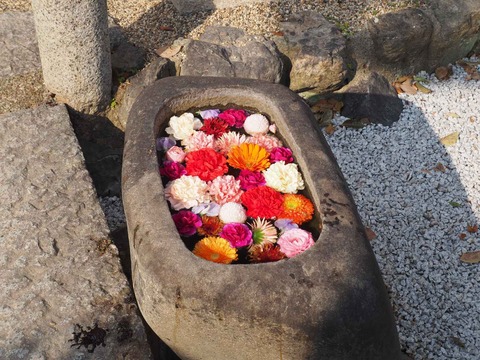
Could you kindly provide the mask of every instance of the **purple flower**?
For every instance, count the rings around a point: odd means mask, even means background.
[[[193,207],[192,210],[194,213],[202,215],[206,215],[210,217],[218,216],[220,211],[220,205],[214,202],[209,202],[211,203],[203,203]]]
[[[174,180],[180,178],[181,176],[186,174],[186,170],[184,166],[182,164],[172,161],[165,161],[160,169],[160,173],[161,175],[166,177],[170,180]]]
[[[297,228],[299,226],[290,219],[279,219],[275,221],[274,224],[282,233],[289,230]]]
[[[220,110],[218,109],[210,109],[201,111],[198,112],[203,119],[214,118],[218,117],[219,113],[220,115]]]
[[[242,190],[247,190],[255,188],[259,186],[265,185],[266,183],[265,179],[262,173],[258,172],[254,172],[249,170],[241,170],[240,175],[239,173],[238,179],[240,182],[240,186]]]
[[[196,233],[198,227],[202,226],[201,217],[189,210],[181,210],[172,216],[172,218],[178,231],[181,236],[190,236]]]
[[[171,138],[167,137],[160,137],[156,139],[156,147],[157,151],[160,151],[165,152],[176,144],[175,140]]]
[[[295,160],[293,160],[292,152],[289,148],[283,147],[275,147],[270,153],[270,162],[274,163],[280,161],[284,161],[285,163],[286,164],[291,163]]]
[[[225,239],[230,243],[232,247],[236,247],[237,248],[250,245],[253,240],[252,236],[252,232],[247,225],[240,223],[229,223],[225,224],[222,230],[219,235],[221,237]]]
[[[244,110],[232,109],[227,109],[218,115],[219,118],[225,121],[230,125],[228,126],[233,126],[237,128],[239,128],[243,127],[244,122],[248,115]]]

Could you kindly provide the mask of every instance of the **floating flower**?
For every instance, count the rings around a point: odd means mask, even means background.
[[[220,208],[220,205],[214,202],[209,202],[211,203],[204,203],[193,207],[192,210],[195,213],[201,215],[206,215],[211,217],[216,216],[218,216]]]
[[[270,152],[271,151],[275,148],[280,147],[282,146],[282,142],[276,137],[272,135],[254,135],[256,136],[249,137],[246,142],[259,145],[263,147],[268,151]]]
[[[276,133],[277,129],[276,125],[275,124],[271,124],[269,127],[269,131],[273,133]]]
[[[169,123],[169,127],[166,128],[166,132],[171,135],[177,140],[183,140],[190,136],[194,131],[199,129],[202,125],[201,121],[194,117],[193,113],[185,113],[178,117],[176,116],[171,116]]]
[[[218,115],[219,118],[227,122],[229,126],[240,128],[244,125],[245,119],[247,118],[248,114],[246,111],[237,109],[227,109]]]
[[[252,231],[248,227],[248,226],[242,223],[227,223],[223,228],[219,236],[229,241],[231,246],[237,248],[250,245],[252,242]]]
[[[292,152],[289,148],[283,147],[276,147],[270,151],[270,158],[269,158],[271,163],[275,163],[279,161],[284,161],[286,164],[291,163],[294,161]]]
[[[215,141],[215,149],[226,156],[234,146],[240,145],[247,140],[246,136],[237,132],[231,131],[232,132],[224,133],[221,137]]]
[[[182,148],[181,148],[177,146],[173,146],[166,152],[165,157],[167,160],[180,163],[185,159],[185,153]]]
[[[206,110],[201,110],[198,112],[203,119],[214,118],[218,117],[219,113],[220,115],[220,110],[218,109],[210,109]]]
[[[175,210],[188,209],[201,203],[206,203],[210,201],[210,197],[207,192],[208,188],[207,183],[196,176],[183,175],[183,176],[168,183],[165,189],[165,196]]]
[[[279,217],[282,218],[290,219],[294,222],[299,225],[312,219],[314,211],[314,207],[311,201],[306,197],[300,194],[285,194],[283,198],[284,199],[281,213],[280,213]]]
[[[256,135],[265,134],[267,133],[269,129],[269,125],[270,125],[268,120],[264,115],[260,114],[256,113],[258,114],[253,114],[249,116],[246,118],[243,126],[246,133],[252,135]]]
[[[160,151],[165,152],[173,146],[176,144],[175,140],[169,137],[160,137],[156,139],[156,147],[157,151]]]
[[[280,218],[275,221],[274,224],[281,232],[282,233],[286,231],[292,229],[300,227],[290,219],[286,219]]]
[[[301,174],[298,170],[297,165],[292,163],[286,165],[284,161],[280,161],[273,164],[266,170],[263,173],[266,181],[266,185],[280,192],[285,193],[295,193],[299,190],[304,189],[304,182]]]
[[[281,260],[287,256],[281,251],[279,247],[272,243],[268,243],[264,245],[254,245],[249,248],[248,253],[249,258],[251,263],[258,263],[273,262]]]
[[[263,245],[267,243],[272,243],[276,242],[277,238],[277,231],[270,221],[262,218],[257,218],[250,224],[249,224],[252,230],[253,244],[256,245]]]
[[[205,236],[217,236],[221,231],[224,225],[221,221],[217,216],[209,216],[203,215],[201,218],[202,224],[197,230],[200,235]]]
[[[181,236],[191,236],[195,234],[197,230],[202,224],[201,217],[189,210],[181,210],[177,213],[172,215],[172,218],[178,231]]]
[[[214,148],[215,141],[213,135],[209,135],[201,131],[195,131],[194,133],[184,140],[182,141],[182,145],[185,146],[185,151],[188,152],[199,150],[203,148]]]
[[[241,198],[242,203],[247,209],[247,214],[249,217],[273,218],[279,215],[283,201],[283,195],[268,186],[260,186],[246,191]]]
[[[306,231],[302,229],[293,229],[287,231],[281,235],[277,241],[277,243],[280,247],[281,251],[289,258],[293,257],[303,252],[315,244],[311,233]]]
[[[181,164],[176,162],[170,161],[165,161],[160,168],[160,173],[161,175],[166,177],[170,180],[174,180],[180,178],[181,176],[186,174],[186,172],[185,167]]]
[[[206,133],[206,134],[213,135],[215,139],[217,139],[223,135],[224,133],[228,132],[228,125],[224,120],[217,118],[212,118],[210,119],[206,119],[205,118],[203,126],[199,129],[202,131]]]
[[[258,172],[254,172],[249,170],[241,170],[238,179],[240,181],[240,185],[241,189],[246,190],[248,190],[256,187],[261,186],[266,184],[265,179],[262,173]]]
[[[222,222],[226,224],[229,223],[243,223],[246,221],[247,217],[245,210],[241,204],[233,202],[230,202],[225,204],[220,208],[219,217]]]
[[[206,237],[201,240],[196,244],[194,248],[193,253],[197,256],[210,261],[218,263],[229,264],[233,261],[237,260],[238,258],[237,252],[236,248],[233,248],[228,241],[222,238],[218,237]]]
[[[226,158],[222,155],[217,153],[212,149],[208,148],[194,151],[187,153],[186,158],[186,170],[188,175],[196,176],[205,181],[210,181],[228,172],[228,167],[226,163]]]
[[[244,169],[252,171],[262,171],[270,166],[269,158],[269,154],[266,149],[260,146],[255,144],[250,144],[245,143],[232,148],[228,154],[228,164],[233,167],[239,169],[244,170]]]
[[[219,176],[209,183],[209,193],[214,201],[219,204],[222,205],[228,202],[239,202],[241,197],[243,193],[240,186],[240,181],[236,180],[234,176],[230,175],[223,176]]]

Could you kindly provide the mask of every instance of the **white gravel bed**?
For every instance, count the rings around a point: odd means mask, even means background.
[[[406,105],[399,121],[389,128],[379,125],[370,125],[360,130],[340,128],[331,135],[326,136],[352,192],[363,222],[377,234],[372,245],[389,291],[397,320],[402,348],[415,359],[458,360],[480,360],[480,264],[465,264],[458,259],[465,252],[480,250],[480,234],[467,232],[467,226],[480,223],[480,81],[466,81],[463,69],[454,66],[454,76],[446,81],[438,81],[435,77],[422,74],[431,81],[425,85],[434,91],[430,94],[401,95]],[[454,132],[460,132],[459,142],[444,148],[439,139]],[[434,169],[438,163],[444,164],[445,172]],[[346,118],[337,117],[334,122],[339,125]],[[463,233],[467,235],[463,240],[458,235]]]
[[[125,225],[126,223],[125,215],[124,213],[122,201],[119,197],[115,196],[111,197],[100,197],[99,199],[101,207],[106,217],[107,223],[110,230],[112,232]]]

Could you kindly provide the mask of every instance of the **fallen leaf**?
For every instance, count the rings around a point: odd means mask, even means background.
[[[332,118],[333,120],[334,115],[333,111],[329,110],[324,110],[326,111],[316,113],[314,114],[316,118],[321,126],[328,126],[331,122]]]
[[[440,143],[444,145],[445,146],[452,146],[456,144],[458,142],[459,138],[459,132],[454,132],[440,139]]]
[[[392,84],[397,93],[398,94],[404,93],[403,92],[403,90],[401,88],[401,83],[397,82],[395,82]]]
[[[408,80],[413,80],[413,76],[411,75],[403,75],[405,76],[401,76],[395,80],[395,82],[402,83]]]
[[[171,46],[170,46],[165,49],[162,48],[160,48],[164,50],[161,52],[156,51],[158,55],[164,58],[171,58],[180,52],[183,46],[179,45],[173,45]]]
[[[169,26],[159,26],[159,30],[164,31],[175,31],[175,29],[173,27]]]
[[[421,172],[427,174],[431,174],[431,171],[427,169],[422,169]]]
[[[280,31],[274,31],[271,33],[275,36],[284,36],[284,32]]]
[[[419,82],[429,83],[429,79],[428,81],[425,77],[418,76],[414,76],[413,79],[414,81]]]
[[[432,90],[424,86],[420,83],[418,81],[414,83],[414,85],[418,90],[419,91],[423,93],[428,94],[432,92]]]
[[[351,119],[344,121],[341,125],[341,126],[349,128],[362,128],[371,123],[369,119],[367,118],[361,118],[363,119],[355,120]]]
[[[456,202],[452,200],[452,201],[449,202],[449,204],[453,207],[460,207],[463,205],[460,203]]]
[[[340,112],[344,105],[344,103],[343,102],[338,100],[334,98],[330,98],[329,100],[328,98],[328,102],[331,107],[332,110],[336,112]]]
[[[465,239],[467,235],[464,233],[460,233],[459,236],[460,239],[463,240]]]
[[[325,127],[325,131],[328,135],[332,135],[336,130],[337,129],[335,125],[331,124],[329,124],[329,125]]]
[[[480,73],[476,72],[475,73],[467,75],[466,80],[480,80]]]
[[[436,76],[438,80],[448,80],[452,74],[453,72],[451,68],[449,67],[442,66],[435,69],[435,76]]]
[[[434,171],[439,172],[445,173],[446,169],[444,165],[441,163],[439,161],[433,169]]]
[[[458,118],[460,117],[457,113],[453,112],[448,112],[450,113],[446,113],[445,116],[448,117],[454,118]]]
[[[460,260],[463,262],[468,263],[472,263],[472,264],[480,262],[480,251],[476,251],[472,252],[468,252],[461,255]]]
[[[400,88],[406,93],[411,95],[415,95],[417,92],[418,91],[416,87],[414,86],[413,81],[412,79],[407,79],[407,80],[401,83]]]
[[[476,65],[473,65],[469,64],[462,60],[458,61],[457,60],[457,64],[463,68],[467,74],[472,74],[477,72]]]
[[[367,236],[367,239],[370,241],[375,240],[373,239],[377,238],[377,236],[375,232],[370,228],[369,227],[365,227],[365,231]]]
[[[468,225],[467,227],[467,231],[470,233],[476,233],[478,230],[478,225]]]
[[[323,99],[321,99],[311,106],[311,110],[314,112],[319,112],[332,109],[331,108],[331,106],[328,101],[329,100]]]

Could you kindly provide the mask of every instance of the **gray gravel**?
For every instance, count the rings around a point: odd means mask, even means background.
[[[359,130],[340,128],[327,138],[350,187],[364,223],[378,235],[372,244],[391,296],[397,320],[402,346],[414,359],[457,360],[480,360],[480,264],[464,264],[458,259],[464,252],[480,250],[480,234],[467,233],[467,226],[480,223],[480,114],[479,81],[466,81],[463,69],[454,66],[454,75],[450,80],[441,82],[424,74],[431,81],[426,85],[434,91],[430,94],[401,95],[406,105],[399,122],[390,128],[375,124]],[[457,131],[461,134],[459,141],[453,146],[445,147],[439,142],[440,138]],[[441,162],[446,169],[442,172],[434,169]],[[336,117],[336,124],[343,122],[346,118]],[[458,237],[462,233],[467,235],[463,240]]]
[[[126,225],[126,221],[122,203],[122,200],[116,196],[111,197],[100,197],[99,199],[101,207],[106,217],[107,223],[110,230],[112,232]]]

